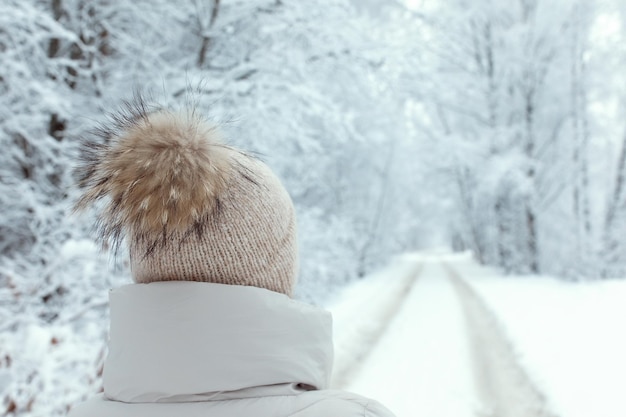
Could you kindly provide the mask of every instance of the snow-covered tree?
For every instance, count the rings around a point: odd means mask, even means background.
[[[405,151],[414,146],[405,126],[404,99],[396,95],[394,68],[386,58],[389,38],[381,24],[357,12],[347,0],[328,0],[319,9],[302,2],[269,1],[202,1],[40,0],[8,1],[0,4],[0,143],[5,151],[0,169],[0,205],[4,214],[0,224],[0,415],[65,415],[68,406],[99,389],[107,322],[106,289],[130,281],[123,250],[114,262],[99,254],[89,236],[92,218],[71,216],[70,209],[77,192],[71,176],[78,140],[107,111],[138,89],[173,107],[192,105],[219,123],[230,143],[260,154],[284,180],[295,201],[299,217],[302,267],[299,297],[319,302],[336,287],[358,277],[415,241],[413,231],[397,221],[410,213],[414,198],[407,198],[416,182],[410,172],[414,156]]]
[[[506,4],[485,0],[477,2],[460,1],[446,4],[431,13],[415,13],[416,19],[434,39],[426,48],[431,55],[432,84],[421,90],[421,96],[430,106],[429,119],[437,121],[434,135],[440,136],[451,153],[449,157],[450,177],[454,184],[459,215],[455,227],[464,247],[470,248],[481,261],[500,265],[509,270],[535,272],[540,270],[573,273],[568,267],[582,253],[582,242],[588,241],[591,231],[589,209],[587,160],[585,151],[588,141],[585,70],[583,61],[588,33],[590,4],[565,0],[560,3],[522,0]],[[562,245],[564,239],[575,245]]]

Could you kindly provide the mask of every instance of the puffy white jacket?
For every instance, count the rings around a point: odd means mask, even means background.
[[[110,295],[111,321],[109,352],[104,369],[104,393],[73,408],[69,417],[331,417],[394,417],[389,411],[378,403],[354,394],[327,389],[332,363],[332,320],[329,313],[274,292],[252,287],[190,282],[158,282],[147,284],[133,284],[113,290]]]

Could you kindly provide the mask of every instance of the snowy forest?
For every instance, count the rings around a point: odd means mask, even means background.
[[[472,252],[477,261],[517,274],[548,274],[572,281],[626,277],[626,76],[626,0],[405,0],[326,0],[315,2],[280,0],[4,0],[0,1],[0,369],[0,416],[62,416],[72,404],[99,390],[106,341],[108,288],[131,282],[127,259],[101,250],[92,238],[93,217],[71,213],[78,191],[72,173],[81,140],[106,114],[139,91],[172,108],[194,105],[219,126],[230,144],[251,151],[267,162],[284,182],[296,205],[299,231],[300,271],[297,298],[320,305],[335,290],[372,272],[400,253],[436,247]]]

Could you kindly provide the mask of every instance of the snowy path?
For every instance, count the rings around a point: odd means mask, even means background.
[[[388,291],[383,290],[382,284],[390,285],[396,297],[394,310],[382,309],[388,314],[393,311],[394,317],[367,315],[368,308],[361,311],[366,321],[387,324],[383,329],[377,329],[378,341],[370,340],[367,349],[358,349],[358,359],[349,371],[343,369],[344,378],[335,378],[334,385],[377,399],[399,416],[480,417],[548,417],[553,415],[545,411],[544,399],[517,363],[515,356],[495,317],[455,269],[455,257],[427,256],[404,257],[402,268],[397,266],[395,272],[405,272],[402,278],[394,277],[392,270],[372,282],[370,293],[362,289],[359,297],[346,293],[346,299],[355,299],[367,295],[369,303],[376,306]],[[346,328],[349,315],[344,313],[337,318],[339,328]],[[338,360],[340,366],[349,357],[344,349]],[[400,288],[407,290],[400,298],[397,293]],[[359,322],[351,322],[354,328],[360,328]]]
[[[333,313],[334,325],[335,359],[334,369],[331,385],[335,387],[345,387],[355,376],[372,350],[383,337],[383,333],[387,330],[388,324],[398,315],[399,310],[414,284],[416,279],[420,272],[421,266],[406,259],[398,259],[390,268],[372,276],[350,287],[349,292],[333,306],[329,308]]]
[[[375,398],[387,406],[399,416],[435,416],[474,417],[472,410],[476,407],[470,363],[469,349],[462,319],[462,311],[451,286],[439,264],[419,260],[423,265],[422,270],[394,319],[388,325],[387,330],[368,356],[367,361],[344,388]]]
[[[472,349],[473,365],[477,392],[484,406],[480,415],[498,417],[554,417],[547,409],[545,396],[534,385],[525,371],[518,362],[513,347],[506,336],[500,324],[487,305],[461,277],[458,272],[450,264],[445,264],[448,275],[456,290],[463,308]]]

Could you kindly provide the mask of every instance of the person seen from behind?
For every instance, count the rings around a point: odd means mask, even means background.
[[[128,247],[133,284],[110,290],[110,329],[108,353],[103,372],[103,392],[70,410],[69,417],[328,417],[393,417],[392,413],[377,402],[358,395],[329,388],[333,354],[331,314],[291,298],[296,281],[297,267],[296,219],[293,204],[283,185],[263,162],[224,143],[216,129],[193,110],[179,111],[150,106],[142,99],[136,99],[99,128],[95,137],[86,140],[77,173],[82,194],[75,207],[80,211],[92,206],[99,212],[96,224],[102,244]]]

